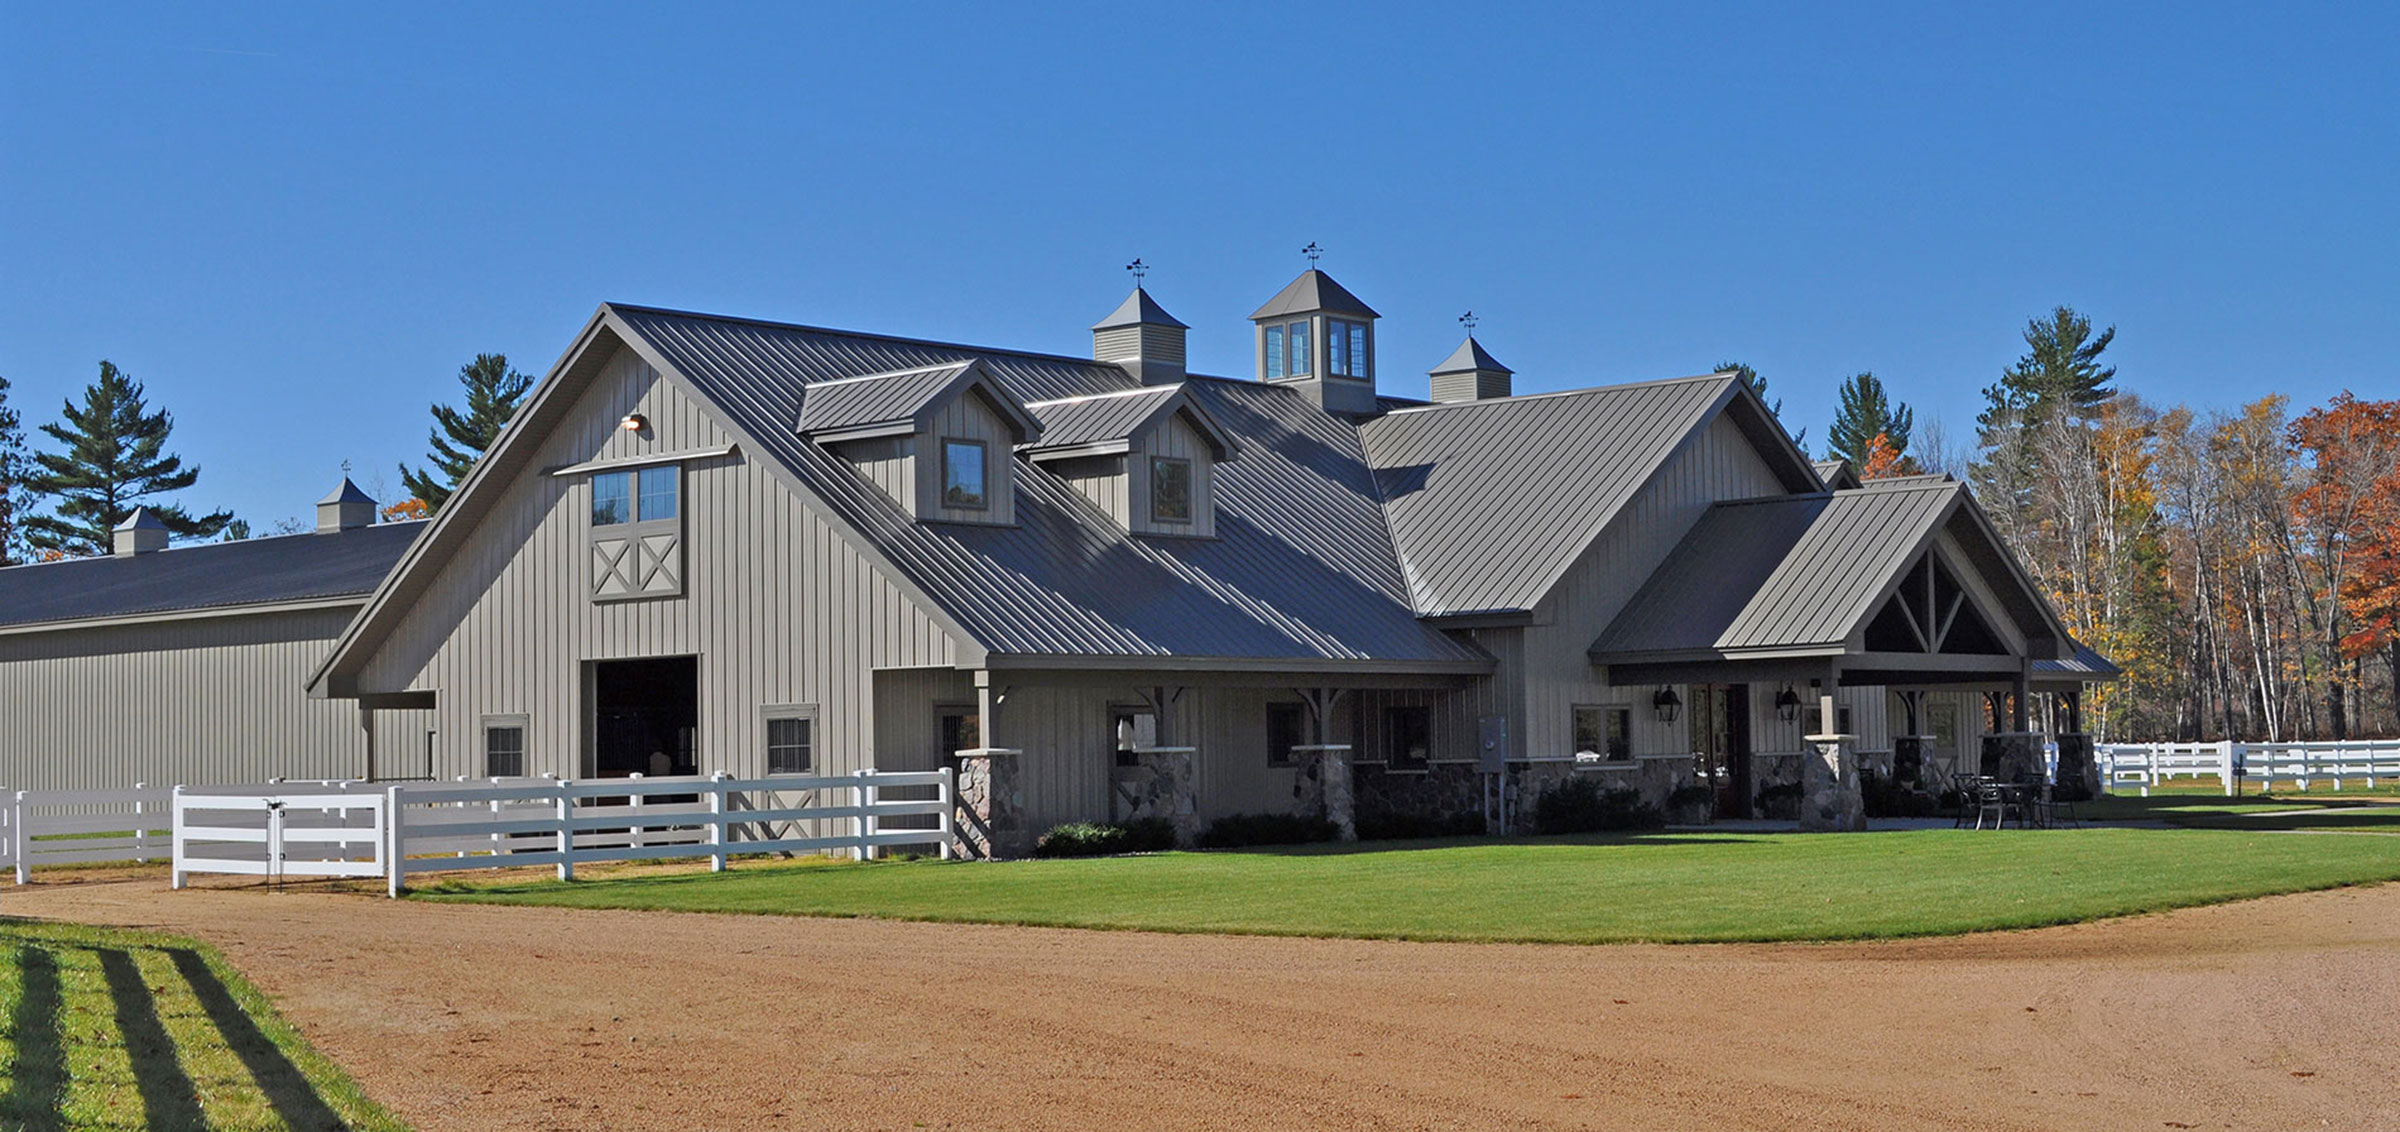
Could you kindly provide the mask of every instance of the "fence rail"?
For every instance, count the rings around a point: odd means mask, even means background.
[[[860,859],[895,847],[926,846],[948,859],[956,840],[953,772],[866,772],[835,776],[625,778],[589,781],[520,778],[446,782],[311,781],[222,786],[0,793],[0,862],[24,885],[35,867],[78,862],[169,860],[175,888],[197,872],[273,877],[381,877],[396,896],[412,874],[547,865],[569,879],[576,865],[617,860],[707,857],[716,871],[740,854],[843,852]]]
[[[2131,786],[2147,797],[2152,787],[2180,778],[2216,778],[2227,796],[2236,794],[2246,781],[2268,790],[2281,781],[2307,791],[2317,782],[2329,782],[2336,791],[2354,782],[2372,790],[2381,781],[2400,779],[2400,739],[2313,742],[2101,744],[2095,748],[2105,786],[2112,791]]]

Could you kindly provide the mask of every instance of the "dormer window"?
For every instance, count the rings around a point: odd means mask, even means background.
[[[1152,481],[1151,506],[1153,520],[1160,523],[1189,524],[1193,518],[1193,461],[1186,458],[1152,457],[1151,462]]]
[[[982,510],[988,508],[987,477],[987,447],[981,441],[946,439],[942,442],[943,507],[970,510]]]
[[[1368,338],[1368,327],[1365,322],[1334,318],[1327,320],[1327,368],[1330,375],[1360,378],[1371,378]]]
[[[1305,320],[1265,326],[1265,366],[1269,379],[1309,376],[1313,371],[1312,340],[1309,321]]]

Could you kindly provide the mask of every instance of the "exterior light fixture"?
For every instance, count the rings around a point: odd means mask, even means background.
[[[622,429],[629,432],[640,432],[646,430],[648,426],[648,421],[642,414],[634,413],[625,416],[619,424]]]
[[[1673,723],[1679,718],[1682,700],[1671,686],[1662,686],[1654,696],[1652,702],[1658,721],[1665,723]]]
[[[1792,686],[1787,684],[1779,692],[1774,702],[1779,719],[1785,723],[1795,722],[1799,717],[1802,705],[1800,698]]]

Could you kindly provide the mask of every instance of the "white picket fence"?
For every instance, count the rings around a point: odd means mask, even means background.
[[[896,847],[923,846],[948,859],[956,842],[953,772],[864,772],[836,776],[626,778],[577,782],[535,778],[393,783],[330,781],[117,790],[20,791],[0,796],[0,861],[25,885],[36,866],[169,859],[173,887],[182,888],[193,873],[220,873],[269,877],[381,877],[396,896],[412,874],[547,865],[569,879],[578,863],[705,856],[716,871],[741,854],[844,852],[861,859]]]
[[[2226,795],[2233,795],[2246,783],[2263,790],[2285,782],[2305,791],[2318,783],[2329,783],[2337,791],[2354,782],[2372,790],[2380,780],[2400,779],[2400,740],[2356,740],[2350,741],[2255,743],[2230,742],[2186,743],[2103,744],[2094,748],[2105,786],[2112,792],[2131,786],[2147,797],[2151,788],[2179,778],[2219,780]]]

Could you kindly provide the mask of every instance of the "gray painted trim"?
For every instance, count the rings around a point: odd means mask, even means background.
[[[8,636],[75,631],[95,628],[246,616],[360,606],[365,604],[366,596],[353,594],[339,597],[207,607],[115,616],[13,624],[0,627],[0,636]]]
[[[598,460],[544,469],[543,474],[555,477],[563,477],[599,471],[644,467],[740,455],[740,446],[736,444],[710,448],[688,450],[640,456]]]
[[[1004,654],[987,654],[978,665],[960,661],[957,667],[999,670],[1036,669],[1129,671],[1230,672],[1273,672],[1308,678],[1346,674],[1485,675],[1497,670],[1497,662],[1489,659],[1470,661],[1416,661],[1297,659],[1276,658],[1266,659],[1159,656]]]

